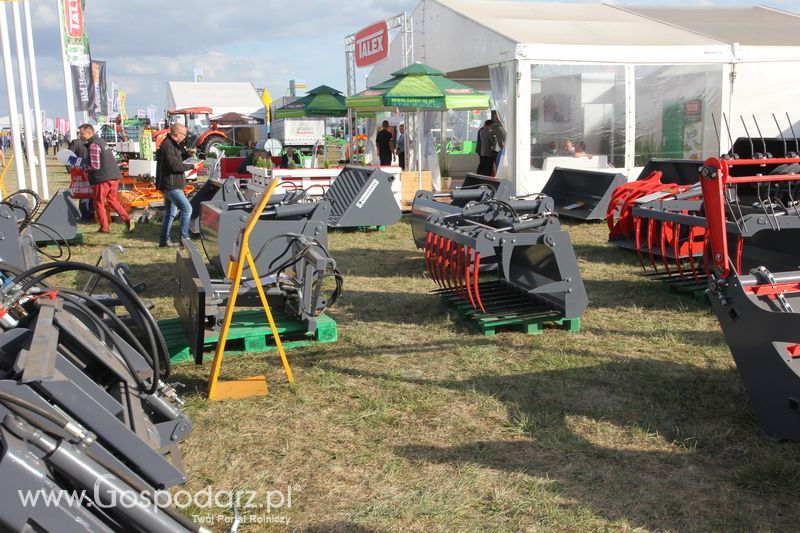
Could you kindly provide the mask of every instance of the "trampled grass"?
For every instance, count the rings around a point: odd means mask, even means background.
[[[471,333],[448,316],[424,274],[423,256],[413,246],[407,221],[380,232],[330,234],[330,249],[345,276],[345,293],[330,314],[339,322],[340,342],[289,351],[297,386],[289,387],[274,352],[228,358],[222,368],[226,379],[267,372],[271,392],[266,398],[210,403],[202,393],[209,366],[176,365],[173,380],[183,382],[194,429],[182,448],[189,481],[186,490],[256,490],[262,503],[269,491],[293,490],[292,506],[271,510],[270,515],[289,518],[291,529],[315,531],[594,531],[598,530],[759,531],[796,530],[800,507],[800,446],[762,440],[736,370],[711,309],[687,299],[662,293],[656,283],[638,277],[635,256],[605,245],[606,228],[599,224],[568,224],[591,302],[578,334],[551,328],[538,337],[506,332],[490,339]],[[85,225],[85,245],[74,248],[74,257],[93,262],[104,244],[122,243],[132,279],[145,281],[158,318],[174,317],[171,299],[175,252],[156,248],[158,227],[144,224],[130,238],[116,225],[111,236],[98,235]],[[192,509],[190,514],[231,516],[230,508]],[[271,526],[247,524],[239,530],[255,531]],[[223,521],[211,527],[225,530]]]

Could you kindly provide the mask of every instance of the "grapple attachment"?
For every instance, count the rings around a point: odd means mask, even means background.
[[[503,201],[511,200],[513,185],[510,181],[471,173],[466,176],[462,185],[448,192],[436,193],[432,191],[422,190],[417,191],[412,206],[411,219],[412,233],[417,249],[423,249],[425,242],[425,223],[430,216],[459,214],[466,205],[475,202],[480,203],[491,199]]]
[[[521,201],[515,201],[468,207],[458,216],[430,217],[426,223],[425,258],[428,271],[442,291],[458,295],[474,309],[480,310],[481,318],[524,317],[530,318],[547,317],[577,318],[582,315],[587,304],[587,298],[568,234],[560,229],[557,219],[549,214],[520,214]],[[493,274],[481,276],[486,264],[496,265]],[[552,204],[548,197],[538,201]]]
[[[602,220],[606,213],[614,190],[627,181],[624,175],[619,173],[564,168],[556,167],[544,187],[542,193],[552,198],[555,203],[555,210],[560,216],[584,220]]]

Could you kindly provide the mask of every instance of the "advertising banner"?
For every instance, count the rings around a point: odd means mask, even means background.
[[[91,60],[91,67],[94,99],[91,111],[91,116],[95,119],[102,115],[106,115],[108,106],[108,92],[106,76],[106,61],[101,61]]]
[[[357,67],[361,68],[379,63],[387,59],[389,51],[389,33],[387,21],[381,21],[364,28],[355,34],[355,62]]]
[[[126,92],[122,91],[118,91],[119,103],[119,113],[124,121],[128,118],[126,110]]]
[[[85,0],[63,0],[64,8],[60,14],[61,23],[64,30],[64,48],[70,69],[76,110],[81,111],[91,111],[95,97],[95,88],[93,82],[89,43],[84,23],[84,14]]]

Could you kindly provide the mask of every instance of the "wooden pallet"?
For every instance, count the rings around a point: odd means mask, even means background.
[[[445,304],[457,313],[459,319],[471,329],[485,336],[493,336],[499,331],[521,331],[527,334],[542,334],[546,324],[561,327],[570,332],[580,331],[580,317],[568,318],[547,304],[534,301],[529,296],[509,289],[495,282],[480,282],[479,289],[485,312],[479,308],[475,308],[453,289],[436,290]]]
[[[351,232],[370,232],[375,231],[384,232],[387,227],[384,225],[376,226],[365,226],[351,227],[339,228],[335,227],[329,228],[329,231],[339,231],[344,233]]]
[[[276,349],[272,333],[263,310],[262,309],[235,311],[228,337],[225,355],[229,355],[253,352],[262,352]],[[330,343],[338,340],[337,323],[327,315],[317,317],[317,331],[309,332],[300,320],[282,313],[273,311],[273,317],[285,349],[321,343]],[[179,319],[159,320],[159,327],[165,338],[172,363],[180,363],[186,361],[195,361],[190,351],[186,337]],[[204,360],[211,360],[218,337],[218,333],[206,335],[204,346]]]
[[[708,303],[708,299],[706,291],[708,286],[707,276],[703,274],[696,280],[692,277],[688,277],[670,276],[664,273],[648,273],[643,275],[651,280],[660,282],[661,286],[661,291],[667,294],[686,296],[691,298],[700,303]]]

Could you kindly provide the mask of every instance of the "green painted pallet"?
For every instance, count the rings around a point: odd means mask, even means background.
[[[376,226],[368,226],[348,227],[338,228],[334,227],[329,229],[329,231],[354,232],[369,232],[374,231],[385,232],[386,226],[384,225]]]
[[[251,352],[262,352],[276,349],[271,330],[262,309],[235,311],[226,346],[225,356]],[[317,317],[317,330],[309,333],[303,323],[295,318],[280,312],[273,311],[273,317],[285,349],[321,343],[330,343],[338,340],[337,323],[327,315]],[[189,349],[188,342],[179,319],[159,320],[159,327],[165,338],[172,363],[177,363],[195,360]],[[204,344],[204,360],[211,359],[219,336],[215,333],[206,337]]]
[[[488,283],[479,287],[482,302],[486,312],[474,307],[454,290],[449,289],[438,292],[444,303],[456,312],[460,320],[471,329],[485,336],[494,336],[498,331],[519,330],[527,334],[542,334],[546,324],[559,326],[570,332],[580,331],[580,318],[566,318],[560,313],[544,304],[538,305],[532,302],[527,295],[511,292],[494,283]]]
[[[83,233],[78,233],[74,238],[63,241],[70,245],[79,245],[84,244],[84,237]],[[52,241],[47,241],[39,244],[39,246],[48,246],[54,244]]]

